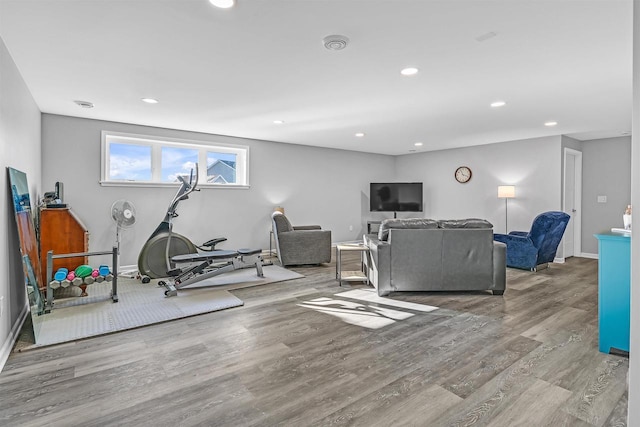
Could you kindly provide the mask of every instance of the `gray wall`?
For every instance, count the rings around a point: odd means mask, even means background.
[[[0,37],[0,161],[2,168],[0,172],[0,185],[2,196],[0,219],[0,293],[2,314],[0,320],[0,365],[2,367],[13,344],[13,340],[18,331],[19,323],[27,309],[27,300],[18,238],[15,223],[12,200],[9,194],[6,167],[13,167],[26,173],[29,185],[32,201],[37,200],[41,181],[40,120],[40,112],[16,67],[2,39]]]
[[[425,209],[424,216],[438,219],[475,217],[487,219],[494,224],[495,232],[503,233],[505,229],[505,200],[497,198],[497,186],[502,185],[516,185],[516,198],[508,200],[508,230],[528,230],[534,217],[542,211],[561,209],[561,141],[559,136],[554,136],[479,146],[400,156],[396,165],[398,180],[423,181],[425,190]],[[454,170],[463,164],[472,168],[472,178],[467,184],[460,184],[454,178]]]
[[[600,232],[608,230],[612,227],[622,227],[622,216],[627,205],[631,203],[631,136],[585,141],[582,144],[583,161],[582,214],[582,252],[588,254],[598,254],[597,242],[593,235]],[[607,197],[607,203],[598,203],[597,198],[600,194]],[[640,217],[638,213],[634,217]]]
[[[174,224],[174,230],[198,243],[217,236],[229,238],[220,248],[269,248],[270,215],[276,205],[283,205],[293,225],[316,224],[331,230],[333,242],[359,239],[365,230],[368,211],[368,187],[370,181],[393,179],[395,159],[389,156],[260,141],[53,115],[43,114],[42,126],[43,142],[43,163],[42,182],[45,190],[53,189],[55,181],[64,182],[65,200],[90,230],[90,250],[101,250],[112,247],[115,237],[115,227],[110,217],[110,206],[116,199],[129,199],[137,208],[137,224],[122,233],[121,265],[136,264],[139,250],[161,220],[176,190],[172,188],[104,187],[100,185],[100,135],[103,130],[158,136],[246,145],[250,146],[250,189],[218,189],[204,188],[179,206],[179,215]]]

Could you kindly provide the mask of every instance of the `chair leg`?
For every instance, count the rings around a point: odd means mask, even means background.
[[[545,264],[540,264],[533,268],[532,271],[537,271],[544,270],[550,268],[550,264],[548,263],[543,263]]]

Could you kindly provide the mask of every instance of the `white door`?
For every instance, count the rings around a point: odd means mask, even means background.
[[[563,251],[562,256],[565,258],[581,254],[581,213],[580,209],[581,205],[582,153],[578,151],[567,148],[565,148],[564,163],[564,190],[563,211],[570,215],[571,218],[565,232],[563,240]]]

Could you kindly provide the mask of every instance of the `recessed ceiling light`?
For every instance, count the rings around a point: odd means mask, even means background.
[[[555,121],[548,121],[544,123],[545,126],[550,127],[556,126],[558,123]]]
[[[423,146],[423,143],[421,142],[418,142],[414,143],[414,146],[419,147],[419,146]]]
[[[408,67],[401,70],[400,73],[405,76],[411,76],[417,74],[419,70],[417,68],[413,67]]]
[[[274,120],[273,123],[276,124],[284,124],[284,121],[282,120]]]
[[[216,7],[225,9],[233,7],[235,4],[235,0],[209,0],[210,3]]]
[[[505,101],[495,101],[490,104],[490,106],[494,108],[501,107],[507,104],[506,103]]]
[[[355,136],[360,138],[365,136],[365,133],[361,132],[357,132],[359,133],[355,133]]]
[[[149,104],[157,104],[159,101],[157,99],[151,98],[141,98],[142,101]]]
[[[87,101],[75,100],[74,103],[82,107],[83,108],[93,108],[94,106],[94,104],[90,102]]]

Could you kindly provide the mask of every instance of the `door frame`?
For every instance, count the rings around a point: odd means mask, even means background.
[[[572,216],[573,224],[573,240],[574,252],[573,256],[582,257],[581,238],[582,225],[581,227],[582,214],[582,152],[580,151],[565,147],[563,158],[563,185],[562,210],[566,212],[567,201],[566,196],[567,182],[566,178],[567,170],[567,156],[575,156],[574,179],[574,207],[576,211]],[[565,257],[565,252],[564,248],[566,243],[563,238],[562,253],[562,261]]]

